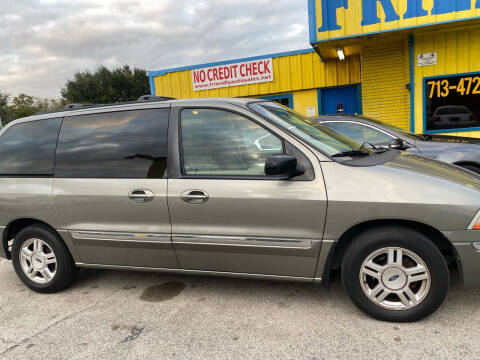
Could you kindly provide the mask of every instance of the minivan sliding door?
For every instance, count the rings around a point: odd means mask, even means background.
[[[167,187],[166,171],[167,165],[167,140],[169,108],[152,109],[108,112],[65,117],[60,133],[57,147],[53,193],[54,203],[64,221],[82,262],[86,264],[162,268],[179,268],[171,240],[171,229],[166,197]]]

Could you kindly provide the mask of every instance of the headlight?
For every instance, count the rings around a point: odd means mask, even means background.
[[[477,213],[470,224],[467,229],[470,230],[480,230],[480,211],[477,212]]]

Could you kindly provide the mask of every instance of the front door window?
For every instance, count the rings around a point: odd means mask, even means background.
[[[232,112],[212,109],[184,109],[181,116],[181,137],[183,161],[183,175],[257,176],[266,176],[264,168],[266,160],[270,156],[284,153],[283,141],[258,124],[247,118]]]

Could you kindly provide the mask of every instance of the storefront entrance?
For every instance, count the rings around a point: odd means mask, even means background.
[[[354,86],[349,86],[330,88],[319,89],[319,100],[321,100],[321,114],[325,115],[338,114],[357,114],[361,113],[361,106],[360,102],[361,100],[359,94],[360,85],[352,85]]]

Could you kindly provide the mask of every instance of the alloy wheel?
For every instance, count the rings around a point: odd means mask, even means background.
[[[51,247],[47,243],[40,239],[36,238],[32,238],[27,240],[22,244],[19,255],[21,268],[27,277],[32,281],[38,284],[46,284],[52,281],[55,276],[57,268],[57,259]]]
[[[418,255],[411,251],[400,247],[386,247],[378,250],[372,253],[366,258],[361,267],[359,276],[362,289],[365,295],[374,303],[388,310],[406,310],[415,307],[425,299],[429,292],[431,284],[431,277],[430,272],[424,261]]]

